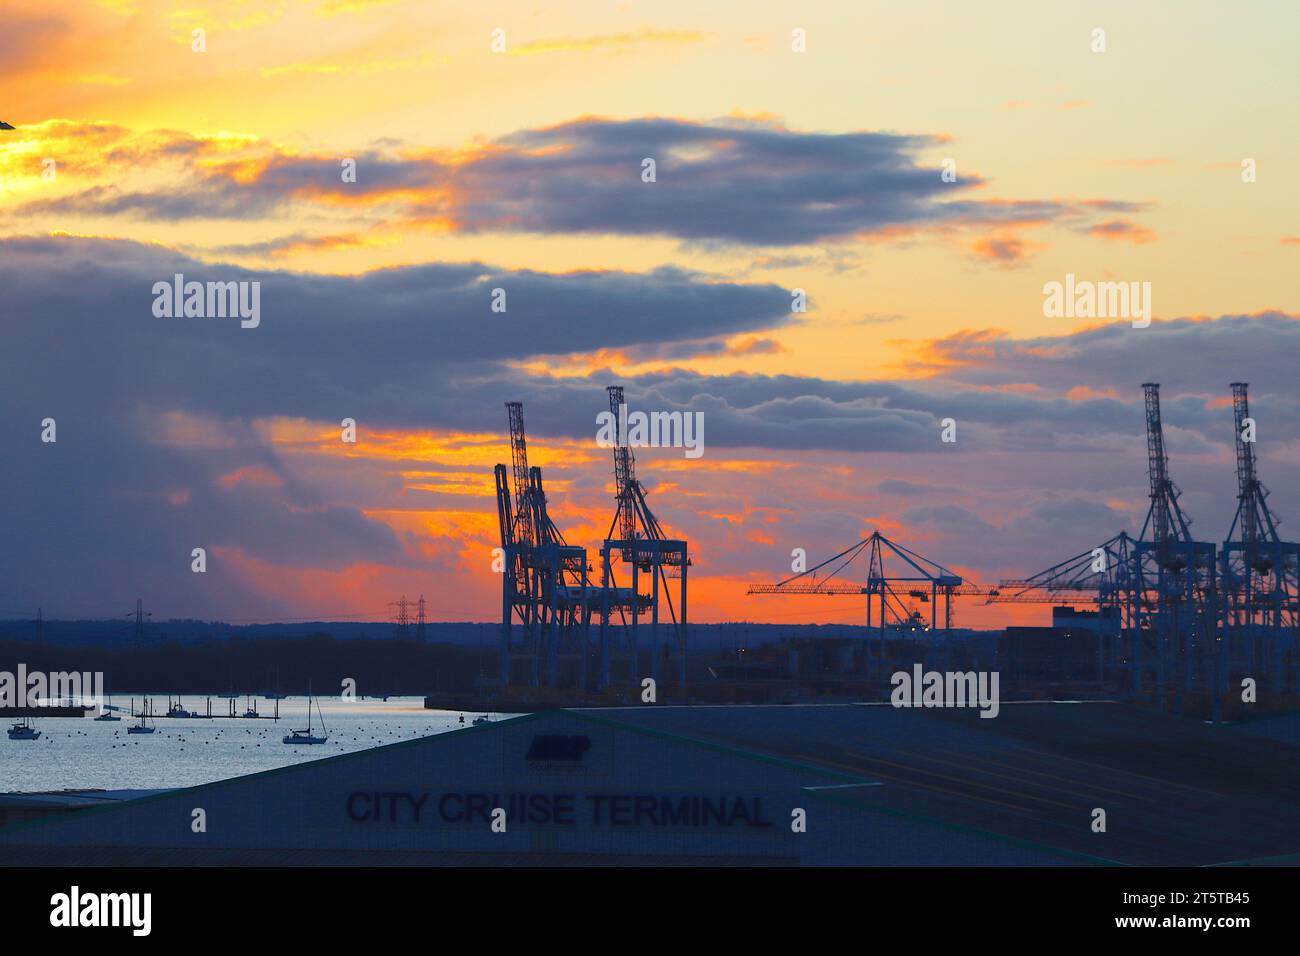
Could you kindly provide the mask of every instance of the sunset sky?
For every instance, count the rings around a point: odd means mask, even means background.
[[[523,401],[533,463],[543,467],[556,524],[594,556],[614,514],[611,454],[594,440],[607,384],[624,384],[632,409],[703,412],[705,455],[640,448],[637,471],[662,522],[692,544],[692,619],[861,622],[859,598],[746,598],[745,585],[788,577],[793,547],[817,562],[876,529],[979,582],[1024,576],[1141,525],[1147,501],[1141,382],[1161,382],[1171,469],[1199,537],[1222,540],[1236,506],[1229,382],[1250,382],[1261,473],[1289,538],[1300,525],[1300,422],[1295,367],[1300,341],[1300,138],[1295,4],[1159,3],[414,3],[353,0],[8,2],[0,13],[0,122],[0,242],[0,379],[7,453],[0,474],[0,617],[118,616],[141,597],[157,619],[388,618],[388,601],[424,594],[433,620],[494,620],[500,609],[492,464],[509,459],[504,401]],[[1150,282],[1154,321],[1045,318],[1043,285],[1066,278]],[[186,279],[261,282],[261,322],[154,316],[152,285]],[[991,627],[1007,612],[965,603],[956,623]],[[190,573],[191,548],[208,549],[208,573]],[[358,421],[357,444],[340,442],[340,420]],[[941,419],[957,420],[957,442],[940,442]],[[490,311],[491,289],[506,289],[507,311]],[[44,418],[57,420],[57,443],[40,441]],[[807,312],[791,312],[793,289],[807,291]]]

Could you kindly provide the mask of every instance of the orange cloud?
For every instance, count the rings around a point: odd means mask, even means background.
[[[1072,401],[1084,401],[1102,398],[1119,398],[1118,392],[1114,388],[1098,389],[1087,386],[1076,386],[1065,392],[1065,398]]]
[[[1088,231],[1089,235],[1108,241],[1127,242],[1135,244],[1145,244],[1157,241],[1158,237],[1152,230],[1124,220],[1109,220],[1093,225]]]
[[[763,354],[775,354],[789,351],[788,349],[775,340],[770,338],[758,336],[751,336],[738,339],[728,343],[727,354],[733,356],[739,356]]]
[[[246,466],[222,475],[217,478],[217,484],[224,488],[232,488],[242,483],[274,487],[283,486],[283,480],[279,475],[267,468],[259,466]]]
[[[391,245],[399,241],[396,236],[382,238],[374,229],[367,233],[348,233],[288,239],[278,244],[272,244],[268,251],[271,256],[277,258],[287,258],[304,253],[326,251],[349,251],[361,248],[372,248]]]
[[[1023,264],[1033,252],[1046,248],[1046,244],[1030,242],[1016,235],[1001,233],[983,237],[975,241],[970,250],[975,257],[1004,268],[1016,267]]]

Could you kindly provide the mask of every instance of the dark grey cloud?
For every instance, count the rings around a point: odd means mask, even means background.
[[[263,216],[275,211],[290,197],[263,193],[231,181],[213,180],[208,182],[187,184],[168,191],[132,191],[110,185],[94,186],[68,196],[28,203],[22,209],[22,214],[93,215],[171,221],[198,219],[238,219]]]
[[[1141,394],[1141,383],[1152,381],[1162,384],[1162,412],[1168,425],[1193,430],[1221,427],[1222,412],[1207,414],[1207,399],[1229,399],[1231,381],[1250,382],[1252,406],[1267,407],[1271,424],[1292,438],[1300,433],[1300,409],[1295,400],[1295,356],[1300,353],[1300,321],[1294,316],[1276,311],[1249,315],[1230,315],[1211,320],[1185,318],[1153,322],[1149,328],[1135,329],[1128,321],[1101,325],[1073,334],[1062,333],[1022,339],[963,333],[929,344],[946,381],[971,385],[996,385],[1011,381],[1037,386],[1052,397],[1081,387],[1096,393],[1114,391],[1120,400],[1087,405],[1106,415],[1116,414]]]
[[[285,155],[259,145],[239,160],[197,162],[208,145],[178,133],[155,146],[157,158],[182,160],[186,173],[166,190],[141,191],[100,184],[68,196],[27,203],[19,213],[99,215],[172,220],[253,218],[308,208],[315,200],[348,207],[358,221],[378,222],[439,220],[466,232],[499,231],[552,234],[663,235],[706,249],[739,245],[776,247],[835,241],[889,230],[949,226],[989,229],[1067,221],[1079,229],[1105,216],[1140,212],[1144,204],[1115,200],[1004,200],[971,198],[968,192],[986,182],[968,171],[956,183],[943,182],[940,167],[922,164],[918,154],[941,143],[937,137],[883,132],[815,133],[751,121],[723,120],[706,123],[667,118],[586,119],[506,135],[467,155],[395,153],[369,149],[358,153],[356,182],[342,182],[339,157]],[[655,160],[656,182],[642,182],[642,162]],[[138,164],[138,145],[129,145],[121,158]]]
[[[274,153],[250,156],[245,162],[218,161],[208,142],[182,133],[173,133],[146,144],[133,141],[107,148],[102,158],[104,165],[138,165],[177,159],[185,173],[166,189],[124,189],[114,185],[97,185],[58,198],[32,201],[21,206],[21,214],[90,215],[173,221],[216,219],[249,219],[269,216],[317,199],[373,204],[380,215],[389,216],[392,206],[424,209],[419,193],[426,190],[429,202],[433,202],[433,190],[447,182],[452,170],[435,159],[405,159],[367,150],[350,157],[356,163],[356,181],[342,181],[342,157],[304,157]],[[117,133],[116,128],[100,128],[100,133]]]
[[[993,526],[969,509],[955,505],[933,505],[908,510],[902,514],[903,520],[910,523],[927,525],[942,529],[946,532],[961,538],[984,538],[994,530]]]
[[[1142,514],[1114,508],[1102,502],[1074,494],[1062,496],[1040,487],[1037,500],[1026,501],[1024,510],[1007,517],[1005,502],[985,502],[977,509],[946,503],[920,505],[904,512],[901,520],[920,529],[926,536],[925,544],[917,549],[951,567],[978,568],[985,583],[993,583],[999,577],[1024,576],[1096,546],[1122,530],[1137,534]]]
[[[874,487],[875,494],[897,496],[928,495],[957,495],[961,493],[961,489],[951,485],[939,485],[902,479],[891,478],[880,481]]]
[[[752,245],[799,244],[940,218],[938,199],[979,184],[975,176],[959,184],[942,183],[939,169],[919,166],[914,154],[936,141],[929,137],[870,132],[837,134],[797,132],[764,124],[741,122],[707,124],[657,118],[619,121],[584,119],[545,129],[521,131],[500,140],[504,147],[458,169],[453,180],[457,217],[469,228],[547,232],[661,234],[696,240],[717,239]],[[642,183],[642,160],[655,159],[656,183]]]
[[[6,310],[18,318],[29,348],[38,345],[61,352],[72,364],[91,363],[108,350],[156,358],[129,374],[136,400],[165,402],[190,393],[194,407],[250,416],[276,409],[283,414],[314,416],[331,407],[347,405],[403,425],[427,420],[427,395],[447,392],[450,381],[473,382],[475,373],[500,375],[505,363],[542,355],[644,347],[651,353],[690,341],[708,342],[732,334],[779,327],[790,319],[788,291],[772,285],[725,283],[667,267],[650,273],[580,272],[561,275],[496,269],[480,264],[439,264],[380,270],[359,276],[326,276],[252,270],[201,263],[160,248],[125,242],[66,239],[5,240],[0,268],[6,291]],[[197,281],[260,281],[262,322],[257,329],[241,329],[235,319],[154,318],[152,285],[178,273]],[[505,291],[506,312],[492,312],[493,289]],[[28,362],[14,368],[15,385],[34,374]]]
[[[612,376],[535,378],[516,370],[515,362],[616,348],[636,359],[715,354],[723,337],[777,328],[789,320],[787,292],[777,286],[720,282],[682,271],[553,274],[500,270],[480,264],[438,264],[387,269],[351,277],[246,270],[197,262],[157,247],[101,240],[32,239],[4,241],[0,269],[9,314],[6,389],[31,395],[76,369],[72,392],[117,388],[138,403],[246,418],[275,414],[318,419],[347,414],[402,427],[498,428],[502,400],[527,400],[533,427],[557,435],[585,437],[603,403],[599,385]],[[1285,315],[1162,323],[1141,331],[1122,326],[1024,342],[979,338],[980,357],[964,339],[945,340],[934,348],[962,363],[929,380],[838,381],[798,375],[710,375],[677,369],[636,376],[627,382],[634,407],[705,411],[710,444],[733,447],[886,451],[939,451],[939,421],[950,416],[959,422],[958,454],[968,448],[1095,450],[1142,431],[1141,381],[1164,380],[1167,425],[1217,448],[1225,412],[1207,406],[1207,396],[1227,394],[1225,378],[1249,377],[1263,409],[1274,393],[1288,399],[1267,418],[1270,435],[1296,437],[1300,421],[1288,390],[1300,323]],[[242,330],[233,319],[155,318],[151,285],[179,271],[188,279],[255,280],[262,282],[262,327]],[[490,312],[491,289],[506,289],[507,313]],[[1115,393],[1082,399],[1064,397],[1076,385]],[[1040,384],[1038,393],[988,387],[1009,382]],[[47,355],[64,373],[30,358]]]
[[[783,246],[839,239],[893,228],[951,224],[988,227],[1092,217],[1103,213],[1138,212],[1144,204],[1112,200],[1041,200],[1011,201],[960,199],[968,190],[986,184],[980,176],[966,173],[955,184],[942,181],[940,167],[921,165],[917,153],[940,143],[936,137],[879,132],[813,133],[747,121],[692,122],[657,118],[626,120],[583,119],[544,129],[521,131],[497,141],[504,147],[457,168],[451,181],[455,215],[465,228],[578,233],[661,234],[701,243]],[[641,181],[642,161],[655,159],[656,182]]]

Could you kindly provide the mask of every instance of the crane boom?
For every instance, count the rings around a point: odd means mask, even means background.
[[[1158,383],[1143,383],[1145,397],[1151,506],[1147,519],[1147,527],[1151,533],[1151,538],[1162,561],[1171,543],[1175,541],[1190,543],[1192,539],[1190,527],[1178,503],[1179,491],[1168,475],[1168,461],[1164,443]]]
[[[515,539],[522,544],[537,544],[537,539],[533,519],[533,510],[529,502],[530,480],[524,424],[521,402],[507,402],[511,442],[514,497]]]
[[[1249,415],[1247,390],[1248,383],[1231,383],[1233,395],[1237,472],[1239,488],[1239,513],[1241,538],[1249,565],[1255,564],[1259,533],[1259,525],[1256,504],[1256,494],[1257,484],[1253,443],[1244,440],[1244,429]]]
[[[1165,452],[1159,400],[1159,384],[1144,382],[1143,387],[1145,397],[1151,507],[1152,537],[1157,545],[1164,545],[1170,537],[1170,520],[1167,497],[1165,492],[1168,485],[1167,466],[1167,456]]]
[[[1253,419],[1249,418],[1248,383],[1232,383],[1239,501],[1238,511],[1234,521],[1234,530],[1239,530],[1241,543],[1248,565],[1254,567],[1258,562],[1261,541],[1278,542],[1279,538],[1275,522],[1266,502],[1268,492],[1257,476],[1253,433],[1247,438],[1248,426],[1253,431]]]
[[[633,540],[636,536],[637,519],[635,495],[635,459],[620,426],[616,435],[616,440],[613,448],[619,533],[622,540]],[[625,403],[623,386],[608,386],[607,390],[611,412],[616,423],[622,423],[623,417],[620,413]]]

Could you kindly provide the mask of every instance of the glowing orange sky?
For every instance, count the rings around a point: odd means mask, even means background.
[[[578,2],[545,7],[340,0],[285,2],[105,0],[61,7],[19,0],[4,12],[15,39],[0,62],[0,118],[19,127],[0,146],[0,237],[72,234],[156,244],[213,264],[346,276],[419,263],[474,263],[566,275],[592,270],[690,269],[703,282],[733,280],[809,290],[810,313],[776,329],[730,335],[715,348],[657,352],[621,347],[518,359],[512,370],[544,382],[681,370],[708,375],[801,375],[831,382],[922,382],[995,363],[1005,346],[1037,360],[1068,352],[1071,340],[1020,345],[1020,340],[1082,333],[1090,324],[1043,318],[1039,287],[1068,273],[1152,281],[1158,319],[1296,309],[1297,126],[1262,119],[1292,112],[1292,89],[1267,81],[1257,64],[1292,59],[1297,9],[1271,11],[1281,22],[1264,36],[1200,3],[1155,26],[1134,4],[1097,3],[1086,14],[1052,6],[832,3],[793,13],[783,5]],[[879,130],[928,137],[918,156],[929,168],[953,157],[977,211],[779,247],[700,241],[665,234],[539,232],[466,221],[464,207],[484,186],[472,176],[489,159],[513,155],[509,136],[584,119],[658,117],[695,125],[737,117],[771,130],[834,134]],[[281,607],[384,614],[376,594],[431,597],[435,620],[491,619],[500,603],[490,561],[497,534],[491,466],[509,456],[502,414],[501,431],[419,429],[366,421],[357,445],[340,444],[333,412],[241,420],[154,409],[148,442],[193,452],[231,448],[233,427],[249,427],[273,460],[224,468],[211,481],[220,495],[285,495],[308,483],[317,507],[348,506],[392,530],[410,564],[315,567],[276,563],[228,547],[222,553],[244,585]],[[934,532],[906,494],[879,491],[882,481],[907,478],[990,518],[994,532],[1014,527],[1023,496],[1001,481],[1018,467],[1013,456],[996,457],[976,482],[969,467],[937,455],[914,458],[865,447],[850,454],[757,448],[716,449],[699,465],[668,454],[642,455],[640,469],[662,521],[693,544],[692,618],[861,623],[862,600],[746,598],[747,584],[786,576],[794,520],[825,513],[824,543],[843,546],[879,527],[925,552]],[[530,444],[531,463],[545,469],[553,516],[570,538],[595,552],[614,512],[609,455],[588,442],[544,437]],[[293,213],[256,204],[302,163],[338,164],[362,156],[357,191],[286,185]],[[206,213],[95,212],[83,199],[183,192],[201,186]],[[1131,460],[1121,487],[1103,489],[1051,479],[1133,520],[1142,514],[1141,460]],[[969,601],[956,612],[961,625],[1042,619],[1042,608],[988,609]],[[1043,385],[1009,378],[967,385],[974,391],[1042,397]],[[1118,397],[1112,388],[1067,384],[1068,402]],[[1031,572],[999,557],[978,568],[962,556],[972,575]],[[1093,20],[1106,24],[1112,44],[1103,57],[1087,48]],[[164,491],[164,507],[187,508],[196,489],[178,483]],[[445,168],[445,178],[402,179],[406,165]],[[809,34],[807,54],[789,50],[794,26]],[[1258,161],[1258,181],[1241,180],[1243,157]],[[394,170],[391,181],[367,180],[381,161]],[[505,30],[504,56],[491,50],[494,29]]]

